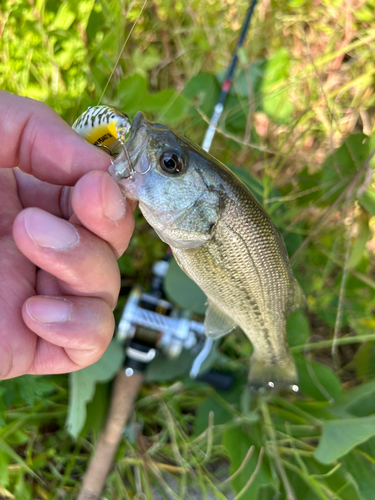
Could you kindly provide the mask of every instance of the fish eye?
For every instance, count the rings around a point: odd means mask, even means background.
[[[162,169],[167,172],[173,174],[177,174],[183,171],[185,166],[184,161],[175,151],[165,151],[161,156],[159,161]]]

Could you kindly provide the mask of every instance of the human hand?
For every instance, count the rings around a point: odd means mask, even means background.
[[[99,359],[110,342],[115,327],[112,311],[116,304],[120,285],[120,277],[116,260],[126,249],[134,227],[132,208],[124,200],[119,188],[106,171],[110,163],[109,156],[85,142],[49,107],[39,102],[0,91],[0,135],[2,142],[0,155],[0,380],[27,374],[46,374],[72,372],[91,364]]]

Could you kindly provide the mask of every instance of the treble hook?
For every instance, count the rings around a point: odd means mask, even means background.
[[[135,170],[132,162],[128,152],[126,148],[126,146],[122,139],[120,139],[120,142],[127,161],[129,165],[130,174],[129,175],[124,178],[126,178],[130,177],[133,182],[135,181]]]
[[[118,138],[125,156],[127,161],[129,165],[130,175],[125,177],[126,178],[130,177],[133,182],[135,181],[135,170],[129,154],[126,147],[125,139],[125,135],[127,131],[128,131],[130,127],[126,129],[125,130],[123,126],[119,127],[118,125],[117,130]]]

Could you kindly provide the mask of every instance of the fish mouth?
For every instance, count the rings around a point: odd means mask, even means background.
[[[148,129],[149,122],[143,112],[138,112],[135,117],[132,125],[130,134],[128,140],[126,144],[132,161],[136,163],[138,157],[142,150],[146,147],[147,143]]]
[[[122,151],[119,155],[113,162],[109,170],[110,173],[116,181],[131,179],[133,182],[136,174],[145,175],[151,168],[151,164],[147,161],[147,157],[144,153],[148,142],[148,128],[149,122],[144,113],[138,112],[134,118],[129,137],[125,144],[126,150]]]
[[[135,139],[137,135],[139,130],[143,127],[144,129],[146,123],[148,124],[149,122],[143,112],[138,112],[135,116],[133,122],[131,126],[131,129],[128,141],[128,143],[132,143]]]

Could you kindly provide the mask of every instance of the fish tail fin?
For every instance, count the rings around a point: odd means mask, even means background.
[[[295,392],[299,391],[297,371],[293,357],[289,353],[277,364],[272,364],[265,360],[257,357],[253,355],[250,362],[250,368],[248,380],[250,388],[256,390],[262,388],[274,388],[284,386],[291,388]]]

